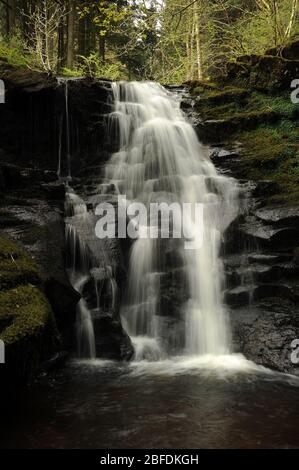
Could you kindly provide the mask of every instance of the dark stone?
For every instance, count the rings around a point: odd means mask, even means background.
[[[252,193],[253,197],[260,198],[266,197],[264,198],[266,198],[272,195],[274,195],[280,192],[280,188],[279,184],[273,181],[269,180],[265,180],[261,181],[258,181],[255,188]]]
[[[291,344],[294,339],[298,338],[299,332],[299,313],[298,306],[293,302],[289,300],[277,297],[265,299],[254,306],[245,307],[231,312],[231,320],[235,345],[234,347],[235,351],[243,353],[248,359],[252,360],[256,363],[283,372],[296,373],[296,365],[291,363]]]
[[[287,285],[279,284],[265,284],[257,286],[254,290],[254,300],[259,300],[271,297],[277,297],[290,300],[295,300],[295,298],[294,293],[293,293],[291,288]]]
[[[172,296],[162,295],[161,297],[160,295],[158,310],[160,316],[165,316],[170,317],[179,318],[181,314],[181,309],[176,305]]]
[[[245,247],[249,248],[250,246],[252,252],[256,248],[271,250],[271,251],[280,250],[282,246],[284,250],[295,248],[298,244],[299,234],[299,230],[291,228],[276,228],[257,219],[253,216],[247,216],[244,223],[239,223],[236,221],[227,229],[225,244],[228,252],[238,252],[238,250],[244,250]]]
[[[225,293],[225,302],[230,305],[234,307],[236,307],[242,305],[247,305],[249,302],[252,291],[252,288],[242,287],[244,286],[239,286]]]
[[[45,194],[45,197],[50,199],[59,200],[64,200],[65,194],[65,186],[64,184],[59,182],[60,181],[54,181],[56,182],[42,183],[41,182],[41,187]]]
[[[182,98],[180,105],[182,110],[188,110],[193,109],[193,100],[189,98],[190,99],[187,98],[183,99]]]
[[[13,67],[5,66],[3,70],[0,66],[0,76],[4,80],[6,88],[6,95],[5,112],[0,114],[0,138],[1,146],[8,158],[8,163],[45,170],[50,173],[44,175],[46,182],[53,182],[55,172],[57,174],[59,149],[61,146],[61,167],[62,175],[67,176],[67,165],[65,99],[65,81],[59,81],[54,77],[49,75]],[[89,79],[81,80],[68,80],[70,126],[71,157],[72,175],[93,164],[98,163],[102,156],[102,152],[109,149],[117,143],[115,137],[111,143],[108,138],[106,114],[111,110],[111,82]]]
[[[96,352],[98,357],[115,360],[122,360],[129,361],[133,356],[134,350],[130,339],[122,327],[120,321],[114,319],[109,315],[94,314],[93,318],[95,335],[96,341]]]
[[[268,265],[271,265],[275,263],[279,263],[281,262],[288,261],[292,258],[290,255],[286,254],[277,254],[257,253],[253,253],[248,256],[248,261],[251,263],[260,263]]]
[[[48,298],[56,318],[57,325],[60,330],[66,334],[68,334],[67,330],[75,323],[76,317],[76,306],[82,296],[71,286],[67,278],[64,283],[50,276],[45,282],[45,293]]]
[[[62,351],[55,354],[49,359],[45,361],[40,365],[39,370],[41,372],[49,372],[56,369],[60,368],[64,366],[70,354],[66,351]]]
[[[213,162],[223,163],[223,161],[225,161],[229,159],[237,157],[239,154],[236,152],[232,150],[218,149],[214,149],[210,157]]]
[[[267,224],[272,224],[278,227],[291,227],[299,230],[299,207],[289,206],[291,207],[285,206],[280,207],[268,208],[259,209],[255,211],[255,216],[262,221]]]

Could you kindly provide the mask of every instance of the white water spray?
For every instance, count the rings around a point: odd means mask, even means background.
[[[68,190],[66,194],[65,211],[68,217],[66,220],[66,241],[71,257],[71,265],[69,269],[69,278],[73,287],[82,295],[84,287],[90,278],[89,272],[90,266],[90,256],[85,244],[77,233],[76,224],[81,226],[89,223],[89,216],[87,210],[86,205],[82,199],[67,186]],[[77,312],[76,329],[78,352],[78,357],[88,358],[92,359],[96,357],[96,351],[95,338],[92,318],[91,313],[83,296],[77,304]]]
[[[203,243],[200,249],[184,250],[183,240],[176,241],[175,252],[182,260],[185,272],[188,298],[181,307],[181,321],[184,325],[184,339],[180,345],[184,353],[189,355],[208,354],[218,355],[230,353],[230,334],[222,298],[223,267],[219,254],[222,237],[225,230],[238,213],[237,195],[238,189],[234,179],[219,175],[200,144],[194,130],[181,113],[178,99],[156,83],[131,82],[113,84],[115,107],[110,120],[112,128],[117,129],[120,145],[119,151],[113,155],[106,169],[106,178],[113,182],[119,194],[125,194],[129,202],[138,201],[145,203],[157,202],[202,203],[204,208],[204,227],[195,227],[198,231],[203,228]],[[163,344],[163,331],[161,319],[164,313],[159,310],[160,279],[167,267],[162,261],[164,252],[170,240],[138,238],[132,246],[129,271],[128,301],[122,312],[124,323],[135,344],[138,358],[157,358],[159,348],[161,357],[163,348],[167,353],[167,345]],[[191,214],[190,225],[194,225],[196,221]]]

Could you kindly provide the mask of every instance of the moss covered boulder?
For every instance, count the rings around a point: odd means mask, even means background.
[[[0,292],[20,285],[29,283],[36,285],[40,285],[42,281],[40,272],[39,272],[38,268],[34,262],[25,252],[20,246],[12,242],[6,238],[0,237]]]
[[[234,81],[253,88],[260,90],[266,89],[271,90],[282,90],[289,89],[291,81],[299,75],[299,40],[293,40],[283,47],[279,47],[268,50],[264,55],[247,55],[238,57],[236,61],[228,64],[227,69],[226,81],[230,82]]]
[[[6,238],[0,237],[0,339],[5,343],[6,363],[1,368],[1,376],[5,378],[5,383],[8,389],[15,383],[28,379],[38,368],[41,362],[50,357],[59,345],[59,339],[55,321],[51,308],[42,290],[43,280],[36,265],[21,247]]]

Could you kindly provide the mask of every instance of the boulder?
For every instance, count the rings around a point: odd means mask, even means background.
[[[94,312],[93,317],[94,329],[96,344],[96,353],[98,357],[115,360],[130,360],[134,353],[133,346],[129,337],[123,328],[119,320],[117,320],[108,314],[104,315],[96,312]]]

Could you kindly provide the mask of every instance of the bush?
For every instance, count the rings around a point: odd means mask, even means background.
[[[36,60],[35,60],[34,56],[25,51],[24,46],[17,34],[8,41],[10,42],[0,41],[0,60],[7,62],[10,65],[18,67],[24,67],[37,68]]]
[[[79,56],[80,62],[77,63],[75,69],[71,70],[66,68],[63,69],[63,75],[70,77],[84,77],[84,76],[96,78],[102,78],[112,80],[124,80],[128,78],[127,73],[126,67],[113,55],[109,54],[105,63],[100,59],[97,53],[92,53],[87,57],[83,56]]]

